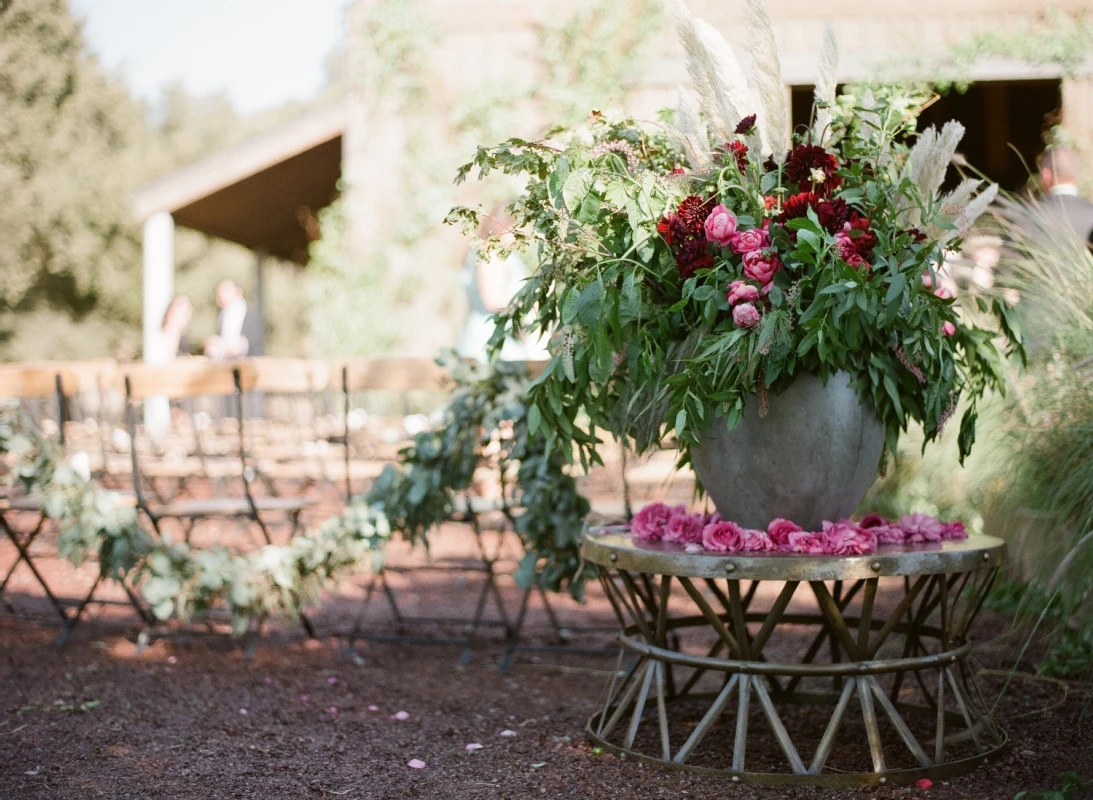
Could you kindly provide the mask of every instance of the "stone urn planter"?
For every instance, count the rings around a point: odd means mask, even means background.
[[[824,520],[842,519],[853,512],[876,477],[884,441],[884,429],[869,407],[862,405],[847,373],[839,372],[824,383],[812,374],[799,374],[784,393],[769,398],[768,412],[760,418],[758,398],[748,397],[741,423],[729,433],[723,420],[717,420],[691,454],[694,470],[722,517],[751,528],[765,529],[771,518],[788,518],[808,530],[818,530]]]

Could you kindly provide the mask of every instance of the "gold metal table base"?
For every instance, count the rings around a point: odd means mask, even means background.
[[[619,660],[602,707],[587,723],[588,737],[610,752],[667,767],[719,774],[744,783],[846,787],[901,783],[958,776],[999,757],[1008,747],[1007,735],[994,724],[966,660],[972,648],[967,635],[1002,560],[1005,548],[1000,540],[982,536],[936,546],[933,550],[894,548],[865,557],[733,556],[673,552],[671,544],[642,548],[621,535],[588,533],[585,540],[584,557],[600,566],[600,579],[622,626]],[[805,753],[804,739],[784,717],[792,705],[831,706],[821,738]],[[883,581],[898,593],[894,607],[874,605]],[[819,613],[796,613],[789,607],[797,595],[813,600]],[[763,581],[779,581],[777,594],[758,592]],[[770,735],[778,746],[757,748]]]

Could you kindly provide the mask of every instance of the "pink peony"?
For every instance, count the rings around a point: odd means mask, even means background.
[[[848,259],[853,255],[858,254],[852,237],[845,231],[840,231],[834,237],[836,249],[844,260]]]
[[[772,541],[766,532],[759,530],[743,529],[743,551],[748,552],[768,552],[777,550],[778,546]]]
[[[751,303],[742,303],[733,308],[733,322],[737,327],[746,328],[753,328],[760,322],[760,315],[755,306]]]
[[[702,535],[702,543],[707,550],[719,552],[738,552],[744,549],[745,539],[744,531],[735,523],[730,521],[720,521],[707,525],[704,529]]]
[[[742,302],[756,303],[759,299],[759,291],[753,286],[742,281],[734,281],[729,286],[726,296],[730,306],[734,306]]]
[[[631,534],[638,539],[652,541],[662,540],[666,531],[668,523],[673,511],[663,503],[658,502],[647,505],[632,518],[630,525]]]
[[[827,538],[823,532],[816,532],[798,531],[789,534],[788,542],[784,549],[791,552],[818,555],[827,553]]]
[[[968,534],[965,526],[963,522],[958,520],[948,523],[943,523],[942,538],[945,540],[962,540],[967,538]]]
[[[908,515],[901,516],[898,522],[899,528],[903,531],[906,543],[913,544],[928,542],[941,542],[944,531],[944,525],[934,518],[924,514],[915,513]]]
[[[722,247],[728,246],[732,237],[736,232],[737,219],[724,205],[716,205],[705,220],[704,227],[707,240],[716,243]]]
[[[877,543],[877,536],[870,529],[862,529],[848,520],[842,520],[834,523],[825,521],[823,525],[823,531],[827,541],[826,553],[843,556],[868,554],[875,551]]]
[[[869,263],[858,253],[853,253],[844,259],[848,266],[858,270],[865,269],[867,273],[870,267]]]
[[[744,254],[756,251],[766,247],[769,243],[769,235],[766,229],[762,228],[754,228],[746,231],[736,231],[731,235],[730,240],[733,251],[738,254]]]
[[[951,321],[947,321],[942,324],[941,330],[942,334],[948,337],[955,335],[956,331],[955,325]]]
[[[770,283],[774,276],[782,267],[782,263],[775,252],[769,250],[755,250],[747,253],[743,256],[744,268],[744,273],[747,277],[764,285]]]
[[[689,544],[701,542],[706,521],[704,514],[689,514],[682,505],[673,509],[663,536],[663,541],[673,541],[682,544]]]
[[[803,531],[800,527],[792,521],[780,518],[776,518],[768,524],[768,535],[771,541],[779,548],[784,548],[788,546],[790,534]]]

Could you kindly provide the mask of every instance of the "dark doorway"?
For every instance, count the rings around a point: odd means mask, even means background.
[[[938,128],[954,118],[965,126],[966,132],[959,149],[971,165],[1008,190],[1018,190],[1024,187],[1044,147],[1043,136],[1059,120],[1061,104],[1061,81],[1052,80],[984,81],[973,84],[963,94],[953,91],[941,97],[923,112],[919,120],[919,130],[935,124]],[[792,117],[794,127],[809,124],[813,89],[808,85],[792,89]]]

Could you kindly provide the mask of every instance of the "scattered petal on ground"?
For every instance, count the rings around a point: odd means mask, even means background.
[[[239,709],[239,714],[242,715],[246,716],[248,714],[248,710],[246,708],[243,708]]]
[[[177,663],[177,659],[176,657],[172,655],[167,658],[167,663],[173,665]]]
[[[394,714],[390,715],[390,719],[401,721],[409,720],[410,714],[405,711],[399,711]]]
[[[335,706],[330,706],[328,710],[330,714],[335,714],[335,716],[338,712],[338,708]]]
[[[378,706],[374,705],[369,705],[368,707],[368,711],[373,712],[377,711],[379,710]]]
[[[465,747],[466,752],[472,752],[483,749],[484,746],[480,743],[468,743]]]
[[[272,678],[268,676],[264,678],[263,682],[267,685],[269,685],[273,683],[273,679]]]
[[[300,702],[308,702],[309,698],[310,697],[306,694],[302,694],[299,698]]]
[[[408,767],[414,769],[424,769],[426,765],[425,762],[419,759],[411,759],[407,764]]]
[[[919,788],[926,789],[931,788],[933,784],[931,780],[927,778],[923,778],[915,781],[915,786]]]
[[[338,678],[334,676],[332,676],[327,679],[327,683],[330,685],[333,685],[338,683]]]
[[[513,737],[517,736],[517,732],[510,729],[502,730],[499,735],[503,737]]]

